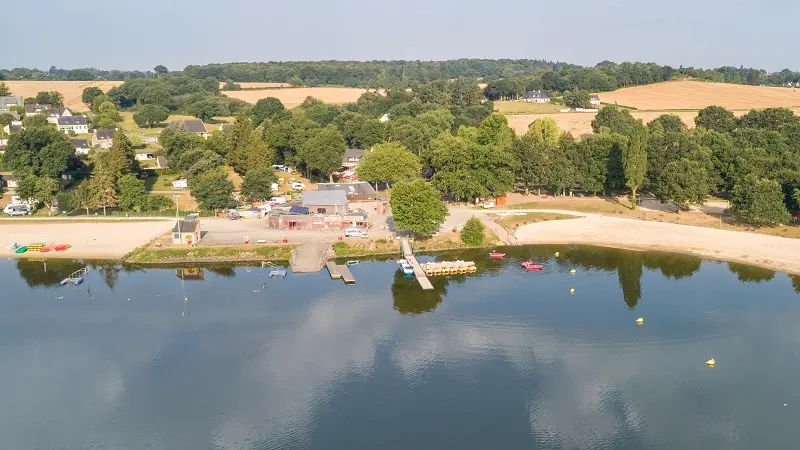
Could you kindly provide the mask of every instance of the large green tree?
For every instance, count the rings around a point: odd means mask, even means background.
[[[484,231],[485,227],[483,223],[477,217],[473,216],[465,222],[460,234],[463,243],[474,246],[479,246],[483,244],[485,239]]]
[[[138,211],[146,207],[147,199],[147,194],[145,188],[145,181],[138,178],[134,174],[129,173],[119,178],[116,184],[117,188],[119,208],[125,211],[129,211],[134,210]]]
[[[103,208],[104,217],[107,212],[107,208],[117,206],[119,198],[115,188],[115,175],[106,169],[101,169],[95,171],[92,175],[89,185],[90,192],[89,207],[96,208]]]
[[[208,122],[215,117],[228,115],[228,111],[226,107],[215,98],[206,98],[208,99],[201,100],[191,104],[186,107],[186,111],[191,115],[205,122]]]
[[[231,181],[227,179],[227,175],[221,168],[203,173],[189,179],[189,187],[193,195],[203,209],[208,210],[226,208],[231,200],[234,187]]]
[[[757,225],[772,225],[789,223],[791,218],[784,202],[784,194],[778,181],[761,178],[751,174],[743,177],[734,187],[730,201],[732,209],[742,221]]]
[[[400,181],[409,181],[420,176],[421,166],[418,157],[409,151],[400,143],[387,143],[377,144],[373,150],[363,155],[356,170],[359,180],[375,184],[377,189],[379,181],[391,184]]]
[[[448,215],[447,207],[440,199],[439,194],[434,187],[420,179],[408,182],[399,182],[393,187],[390,202],[395,229],[399,231],[409,231],[422,236],[428,236],[437,232]]]
[[[709,106],[699,111],[695,121],[696,126],[723,133],[729,133],[733,132],[737,125],[737,120],[733,112],[719,106]]]
[[[81,99],[82,103],[88,106],[91,106],[94,99],[99,96],[104,95],[104,92],[98,87],[94,86],[90,86],[83,89]]]
[[[688,210],[690,204],[700,205],[704,204],[710,189],[710,184],[706,167],[698,161],[684,158],[668,163],[656,187],[655,194],[658,199],[665,202],[669,201],[673,203],[681,210]]]
[[[64,134],[53,127],[32,127],[15,134],[10,137],[7,149],[4,158],[5,165],[20,179],[27,175],[32,175],[56,179],[67,170],[74,156],[75,148]]]
[[[515,173],[517,181],[522,182],[525,190],[525,194],[528,194],[531,185],[538,186],[548,185],[548,166],[546,146],[534,135],[528,132],[512,144],[511,151],[517,161]]]
[[[272,184],[278,181],[273,171],[268,167],[249,169],[244,177],[241,187],[241,193],[244,198],[251,202],[258,201],[266,201],[273,195]]]
[[[628,143],[622,149],[622,162],[624,173],[625,183],[631,190],[631,199],[632,209],[636,209],[636,194],[639,187],[644,183],[646,174],[647,162],[647,131],[645,127],[640,124],[633,132]]]
[[[12,94],[10,90],[6,84],[1,82],[0,83],[0,96],[11,96]]]
[[[629,110],[610,105],[600,109],[594,120],[590,123],[594,133],[600,133],[604,128],[611,132],[616,132],[626,136],[631,136],[638,122],[637,120],[633,118]]]
[[[590,96],[588,92],[583,90],[576,90],[572,91],[568,91],[564,92],[563,97],[564,105],[570,108],[582,108],[586,109],[591,108]]]
[[[332,173],[342,166],[343,157],[346,149],[346,144],[344,139],[340,132],[333,126],[327,126],[327,127],[315,130],[311,133],[310,137],[301,144],[298,149],[297,159],[302,165],[309,176],[313,173],[330,178],[332,181]]]
[[[156,125],[160,124],[167,120],[169,116],[169,110],[162,106],[148,104],[140,106],[133,115],[133,119],[136,124],[141,127],[147,127],[151,128]]]
[[[285,108],[279,99],[271,97],[267,97],[258,100],[254,106],[250,110],[250,116],[255,127],[260,126],[264,121],[276,118],[280,116],[284,112]]]

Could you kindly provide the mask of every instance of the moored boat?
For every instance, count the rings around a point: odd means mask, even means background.
[[[526,270],[531,271],[540,271],[544,268],[542,264],[535,263],[531,260],[528,260],[521,263],[521,267]]]
[[[506,255],[505,253],[498,252],[493,250],[493,251],[489,253],[489,258],[494,259],[504,259]]]
[[[399,266],[403,271],[405,275],[412,275],[414,272],[413,265],[409,264],[407,260],[403,259],[397,261]]]

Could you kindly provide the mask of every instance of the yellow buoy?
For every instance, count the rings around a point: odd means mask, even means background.
[[[574,275],[576,272],[575,268],[574,270],[573,268],[571,271],[570,269],[570,274]]]
[[[574,294],[575,290],[573,287],[571,290],[570,288],[570,294]]]
[[[715,360],[712,358],[707,361],[706,360],[706,365],[710,367],[713,367],[715,364]]]
[[[189,297],[185,298],[185,301],[184,299],[185,303],[188,303],[188,298]]]
[[[554,256],[557,257],[561,256],[560,255],[560,254],[559,252],[555,252]]]
[[[642,317],[636,319],[636,323],[640,325],[643,324],[644,320],[645,319],[641,318]]]

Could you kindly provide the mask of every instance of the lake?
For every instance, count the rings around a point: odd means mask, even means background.
[[[140,268],[93,262],[82,285],[58,287],[59,280],[87,264],[79,261],[0,260],[0,374],[3,417],[0,421],[1,449],[749,449],[788,449],[800,446],[800,326],[800,278],[752,267],[670,254],[620,251],[579,246],[539,246],[509,248],[506,261],[488,261],[485,251],[444,254],[437,258],[476,260],[478,274],[431,278],[436,290],[425,293],[390,261],[365,262],[350,267],[358,283],[350,287],[322,272],[268,279],[269,268],[218,266],[175,268]],[[528,257],[546,264],[542,273],[525,273],[518,265]],[[715,368],[704,365],[713,356]]]

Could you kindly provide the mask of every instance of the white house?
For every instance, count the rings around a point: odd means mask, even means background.
[[[71,139],[71,142],[75,148],[75,155],[87,154],[91,148],[87,139]]]
[[[84,116],[62,116],[57,119],[57,125],[59,130],[66,134],[67,134],[71,131],[77,134],[83,134],[88,133],[88,125]]]
[[[365,152],[365,150],[361,149],[347,149],[343,157],[342,167],[350,169],[357,167],[359,163]]]
[[[593,95],[590,95],[590,103],[592,106],[599,107],[600,105],[600,99],[599,95],[595,94],[591,94]]]
[[[43,114],[46,116],[48,123],[55,124],[53,125],[58,125],[58,120],[60,117],[73,116],[70,110],[66,108],[52,108],[45,110]]]
[[[174,180],[172,183],[172,188],[175,189],[183,189],[188,188],[188,181],[185,179],[177,179],[179,180]]]
[[[0,186],[6,187],[10,189],[15,189],[18,187],[18,183],[16,177],[9,173],[7,174],[0,174]]]
[[[390,120],[388,112],[387,114],[383,114],[379,119],[380,122],[384,123]]]
[[[116,130],[99,130],[95,129],[93,133],[93,146],[102,148],[106,149],[110,148],[113,144],[113,140]]]
[[[548,94],[540,90],[535,90],[533,91],[528,91],[524,97],[520,101],[528,103],[550,103],[550,98]]]

